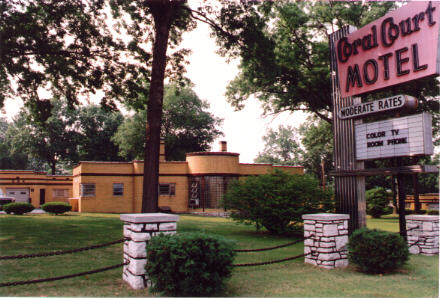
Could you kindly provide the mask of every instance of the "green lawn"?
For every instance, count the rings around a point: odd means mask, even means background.
[[[411,256],[409,263],[396,273],[383,275],[366,275],[356,271],[354,265],[344,269],[329,270],[321,269],[303,263],[303,259],[265,266],[235,268],[232,277],[227,284],[227,289],[219,296],[290,296],[305,297],[438,297],[438,257]],[[0,255],[11,255],[44,252],[52,250],[69,249],[116,240],[122,238],[122,223],[119,219],[119,215],[71,213],[65,216],[35,215],[16,216],[8,215],[0,215]],[[67,255],[42,258],[0,261],[0,282],[44,278],[75,273],[122,263],[122,243],[111,247]],[[0,296],[149,296],[148,290],[132,290],[121,279],[122,268],[106,272],[59,281],[23,286],[6,287],[0,288]],[[292,238],[272,236],[264,232],[256,232],[252,226],[238,225],[227,219],[183,215],[179,218],[178,231],[182,232],[203,230],[210,233],[215,233],[237,242],[237,248],[255,248],[271,246],[292,241]],[[303,243],[272,251],[253,253],[240,253],[234,263],[258,262],[298,255],[303,252]],[[377,220],[368,219],[368,227],[394,231],[398,231],[398,223],[395,216]]]

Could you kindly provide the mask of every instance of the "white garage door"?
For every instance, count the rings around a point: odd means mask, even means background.
[[[10,196],[15,198],[16,200],[16,202],[29,202],[29,189],[27,188],[7,188],[6,191],[6,196]]]

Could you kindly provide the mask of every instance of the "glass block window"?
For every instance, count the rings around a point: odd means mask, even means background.
[[[116,196],[123,196],[124,188],[124,187],[123,183],[113,183],[113,195]]]
[[[166,195],[170,196],[175,195],[175,183],[160,183],[159,186],[159,195]]]
[[[64,197],[62,198],[68,197],[69,193],[68,195],[68,189],[53,189],[53,197]]]
[[[80,187],[80,196],[87,197],[91,197],[96,195],[96,185],[94,184],[81,184]]]

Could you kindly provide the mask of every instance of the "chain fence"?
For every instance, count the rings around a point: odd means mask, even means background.
[[[57,256],[61,255],[74,253],[81,252],[94,249],[101,248],[121,243],[127,240],[131,240],[128,238],[124,238],[117,240],[96,245],[94,245],[75,249],[65,250],[60,250],[51,252],[43,253],[20,255],[0,256],[0,260],[6,260],[21,259],[42,257]],[[4,287],[22,285],[32,284],[45,282],[54,281],[88,275],[102,272],[118,268],[129,264],[129,261],[126,262],[93,270],[84,272],[55,277],[31,280],[0,283],[0,287]]]
[[[306,239],[308,239],[309,238],[304,238],[302,239],[301,239],[284,244],[276,246],[266,248],[254,249],[238,249],[233,251],[238,252],[258,252],[272,250],[280,248],[286,247],[297,244],[297,243],[302,242]]]
[[[245,267],[256,266],[267,265],[284,262],[300,258],[310,254],[312,253],[307,253],[309,254],[302,254],[295,256],[274,260],[262,262],[251,263],[237,264],[233,264],[233,267]],[[277,249],[286,247],[294,245],[304,241],[304,240],[309,239],[314,237],[314,235],[310,235],[312,236],[302,238],[288,243],[276,246],[264,248],[254,249],[243,249],[233,250],[236,252],[259,252]]]
[[[98,273],[118,268],[129,264],[129,262],[125,262],[123,263],[114,265],[102,268],[84,272],[73,274],[61,276],[50,278],[39,279],[23,281],[19,281],[3,283],[0,283],[0,287],[4,287],[22,285],[32,284],[45,282],[54,281],[71,278]]]
[[[94,249],[101,248],[124,242],[125,241],[130,239],[128,238],[123,238],[118,240],[101,244],[84,247],[75,249],[67,250],[62,250],[45,253],[32,254],[20,255],[4,256],[0,256],[0,260],[22,259],[28,258],[45,257],[59,255],[69,254],[79,252],[81,252]]]

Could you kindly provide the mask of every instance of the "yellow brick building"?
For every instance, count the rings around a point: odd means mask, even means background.
[[[247,164],[239,162],[239,154],[227,152],[226,142],[221,142],[221,152],[208,152],[188,153],[185,161],[164,161],[164,145],[161,143],[161,158],[159,168],[159,207],[169,207],[172,212],[184,212],[216,210],[220,208],[220,200],[226,190],[228,183],[233,179],[249,176],[269,173],[278,168],[293,174],[304,174],[304,169],[300,166],[275,166],[271,164]],[[73,169],[73,197],[70,201],[74,207],[77,203],[79,212],[137,213],[141,211],[143,172],[143,161],[134,161],[130,162],[82,162]]]
[[[3,194],[6,196],[15,198],[16,202],[28,202],[37,208],[41,205],[47,202],[68,202],[68,198],[72,196],[72,176],[56,175],[48,175],[44,172],[17,170],[0,170],[0,188]]]

